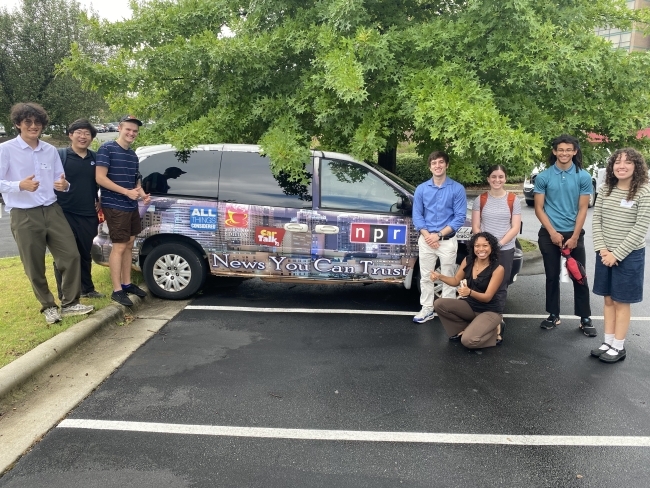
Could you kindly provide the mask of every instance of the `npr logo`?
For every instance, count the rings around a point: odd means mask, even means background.
[[[382,243],[400,245],[406,244],[407,230],[407,225],[401,225],[361,224],[351,223],[350,242],[355,243]]]

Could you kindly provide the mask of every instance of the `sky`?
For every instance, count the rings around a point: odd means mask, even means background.
[[[131,17],[131,10],[129,7],[129,0],[77,0],[80,4],[82,8],[87,10],[92,5],[93,9],[99,14],[100,18],[112,21],[116,21]],[[20,0],[1,0],[0,3],[4,6],[11,10],[15,9],[20,3]]]

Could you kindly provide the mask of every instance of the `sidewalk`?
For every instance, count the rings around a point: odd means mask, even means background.
[[[114,303],[90,315],[85,319],[36,347],[0,369],[0,400],[4,399],[13,390],[23,384],[29,379],[106,326],[117,323],[124,320],[125,315],[133,315],[142,305],[145,300],[135,296],[131,296],[134,306],[130,308]],[[145,285],[140,286],[148,292]]]
[[[106,307],[95,316],[82,321],[0,370],[5,393],[10,383],[16,383],[19,374],[23,381],[0,400],[0,436],[2,448],[0,452],[0,474],[11,468],[14,463],[131,356],[141,345],[158,334],[162,341],[165,336],[158,331],[181,310],[186,306],[189,300],[176,301],[148,298],[144,302],[140,300],[130,309],[117,305]],[[133,314],[138,309],[131,322],[125,325],[118,324],[126,312]],[[28,362],[22,361],[20,367],[14,367],[11,376],[5,370],[16,362],[29,357]],[[61,347],[69,351],[65,355]]]

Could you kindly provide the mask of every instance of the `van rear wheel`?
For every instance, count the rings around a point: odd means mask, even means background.
[[[204,260],[194,248],[182,243],[167,243],[156,247],[147,255],[143,268],[144,279],[150,291],[158,297],[168,299],[185,299],[197,292],[204,284],[207,274],[207,267]]]

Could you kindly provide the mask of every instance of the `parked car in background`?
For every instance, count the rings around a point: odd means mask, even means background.
[[[107,131],[110,132],[117,132],[119,123],[117,122],[111,122],[107,124],[106,125]]]
[[[0,124],[0,136],[6,136],[7,134],[4,125]]]
[[[378,166],[357,161],[348,155],[330,152],[312,151],[302,182],[292,181],[282,173],[275,175],[271,172],[268,158],[260,155],[258,146],[229,144],[201,145],[188,152],[179,152],[170,145],[138,147],[143,188],[152,195],[150,204],[140,207],[143,229],[134,242],[133,267],[142,271],[151,293],[163,298],[180,299],[189,297],[201,288],[208,274],[242,279],[257,277],[261,280],[318,284],[334,282],[371,284],[379,282],[399,284],[417,291],[419,284],[417,233],[412,224],[413,186]],[[103,223],[93,244],[92,255],[95,263],[107,265],[112,243]],[[458,232],[459,245],[458,262],[466,255],[465,243],[471,235],[471,224],[469,219]],[[519,247],[510,281],[514,280],[521,267],[523,256]]]
[[[107,129],[105,125],[101,124],[95,124],[94,126],[97,132],[99,133],[103,133],[107,132]]]
[[[538,174],[547,167],[543,165],[540,165],[532,170],[531,175],[525,179],[523,186],[523,190],[525,201],[528,206],[534,206],[534,183]],[[588,169],[592,175],[592,191],[589,202],[589,208],[594,205],[598,189],[604,181],[605,175],[605,168],[599,168],[594,165]]]

